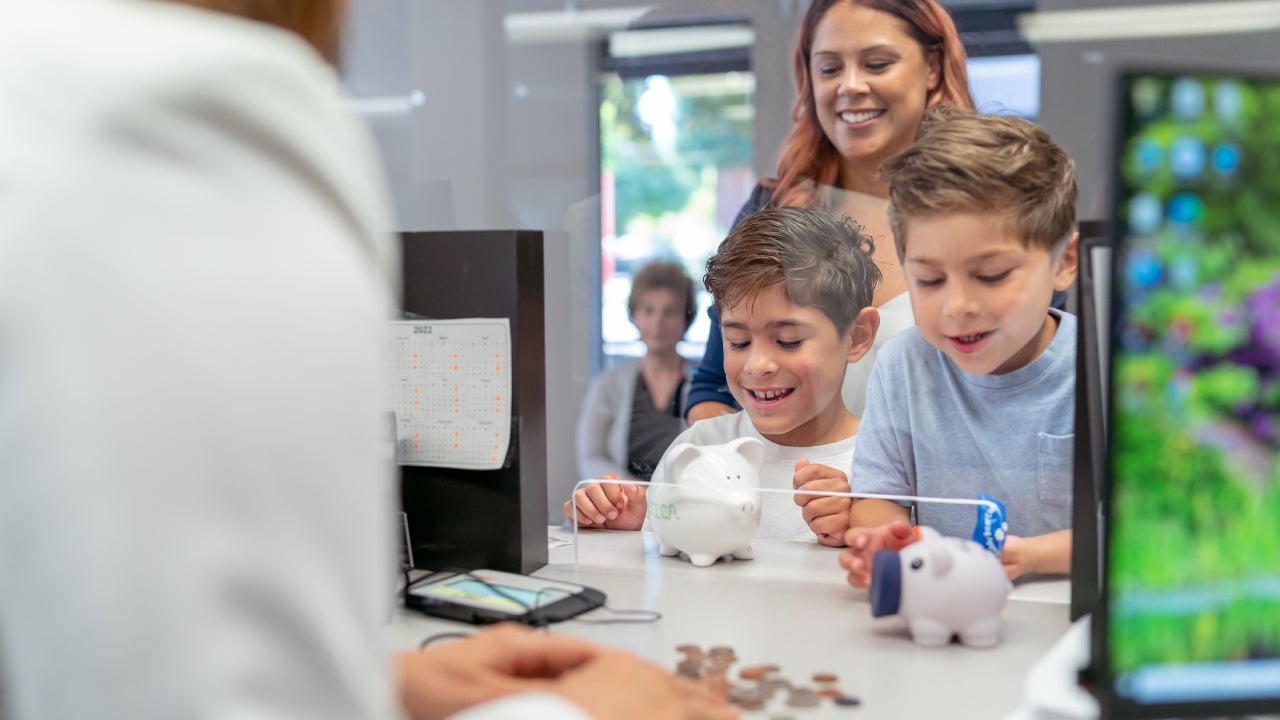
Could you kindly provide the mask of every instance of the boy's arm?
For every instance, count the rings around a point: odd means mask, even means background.
[[[904,399],[890,399],[888,389],[905,387],[906,378],[900,367],[904,358],[892,344],[882,349],[869,377],[866,395],[866,404],[859,428],[849,481],[853,492],[911,496],[916,494],[914,458],[909,414]],[[883,524],[891,519],[909,516],[908,509],[886,500],[857,500],[851,506],[851,527]],[[896,506],[896,511],[886,505]]]
[[[1030,537],[1009,536],[1000,556],[1008,577],[1012,580],[1024,575],[1037,574],[1066,574],[1070,572],[1071,564],[1072,530],[1067,529]]]
[[[893,501],[876,499],[854,499],[850,511],[850,528],[874,528],[900,519],[910,522],[910,509]]]

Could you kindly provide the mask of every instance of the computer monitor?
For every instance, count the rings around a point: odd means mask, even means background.
[[[1120,129],[1115,154],[1115,216],[1117,231],[1113,274],[1107,477],[1103,487],[1108,514],[1104,529],[1105,571],[1094,654],[1098,692],[1108,718],[1219,716],[1280,711],[1280,137],[1275,119],[1280,108],[1280,79],[1237,74],[1159,70],[1124,73],[1120,79]]]

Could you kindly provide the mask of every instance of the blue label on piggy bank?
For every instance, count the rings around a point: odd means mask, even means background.
[[[998,500],[982,492],[978,500],[988,501],[978,505],[977,521],[971,539],[998,556],[1002,551],[1006,538],[1008,529],[1005,506]]]

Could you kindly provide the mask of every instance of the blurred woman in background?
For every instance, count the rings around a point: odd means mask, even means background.
[[[694,284],[679,263],[658,260],[645,265],[634,278],[628,303],[629,316],[647,350],[641,358],[624,362],[597,377],[591,383],[584,398],[577,426],[577,454],[580,479],[613,477],[648,481],[670,442],[686,427],[682,414],[694,366],[678,354],[675,348],[693,322],[696,310]]]

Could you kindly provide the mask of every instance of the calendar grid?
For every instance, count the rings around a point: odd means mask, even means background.
[[[511,350],[509,321],[504,318],[485,319],[399,321],[391,323],[393,348],[393,406],[396,416],[398,464],[493,470],[504,465],[510,438],[511,412]]]

